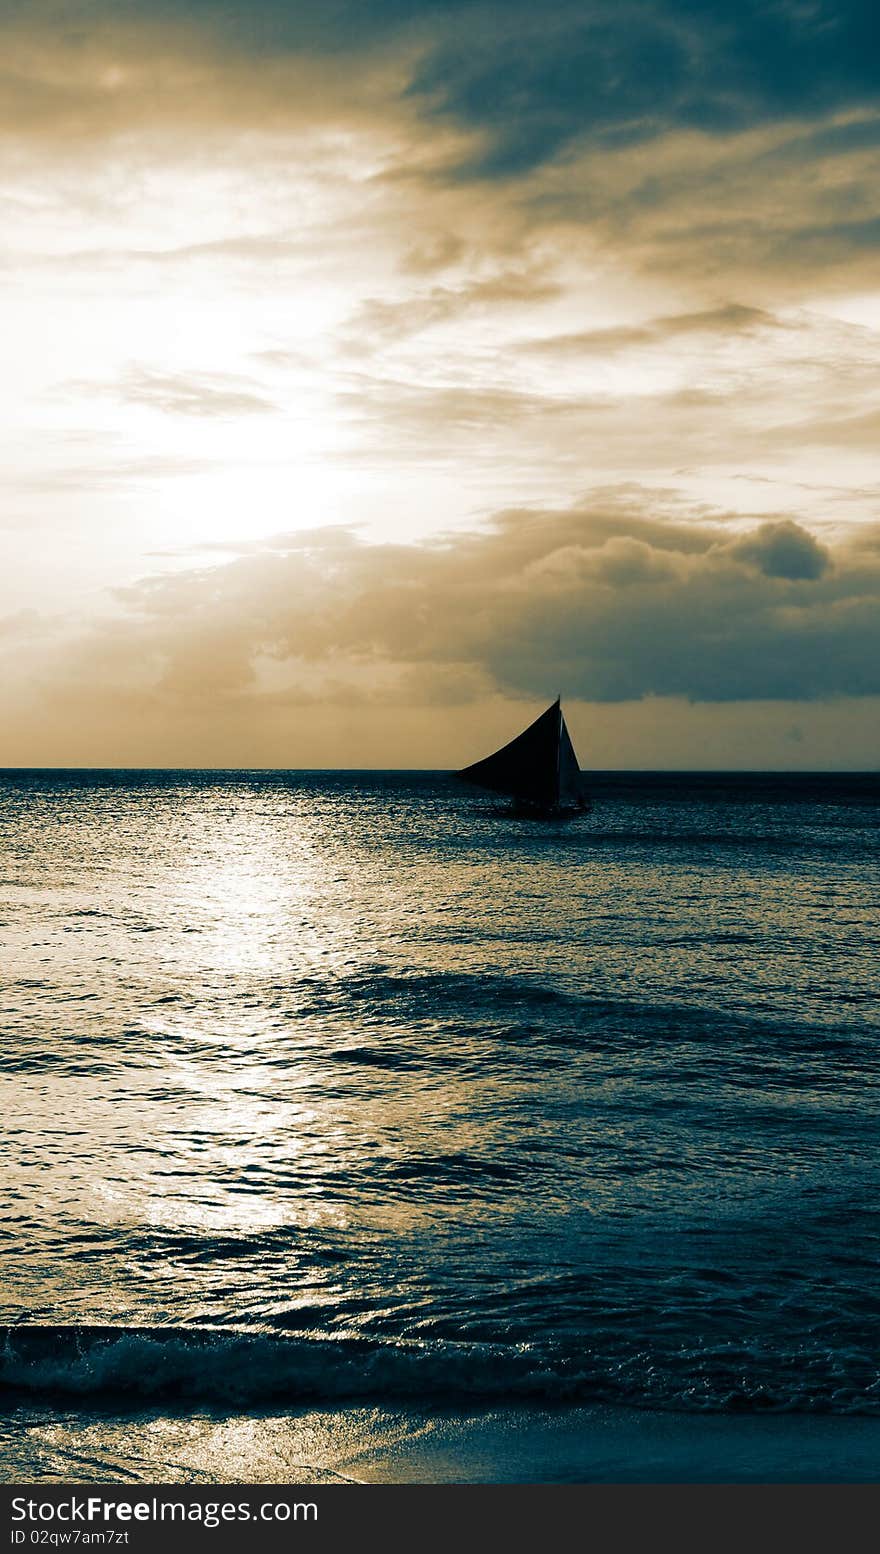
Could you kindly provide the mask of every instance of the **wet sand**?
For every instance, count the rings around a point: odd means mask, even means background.
[[[488,1411],[411,1411],[365,1408],[243,1414],[216,1410],[52,1411],[25,1405],[0,1414],[0,1478],[4,1482],[288,1483],[292,1484],[688,1482],[869,1482],[880,1480],[880,1420],[858,1417],[658,1413],[600,1407],[553,1409],[496,1408]]]

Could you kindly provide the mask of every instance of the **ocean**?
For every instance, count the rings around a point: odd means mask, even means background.
[[[529,1418],[546,1424],[531,1477],[590,1475],[590,1460],[554,1457],[551,1435],[624,1418],[699,1440],[726,1418],[759,1443],[768,1415],[826,1423],[857,1446],[862,1478],[880,1461],[880,1087],[880,778],[854,775],[595,774],[592,812],[567,823],[518,819],[441,773],[9,771],[0,774],[3,1142],[0,1238],[0,1476],[8,1481],[195,1478],[295,1473],[318,1434],[440,1428],[467,1417],[471,1455],[434,1476],[531,1475],[475,1446],[482,1417],[522,1442]],[[322,1446],[311,1471],[358,1478]]]

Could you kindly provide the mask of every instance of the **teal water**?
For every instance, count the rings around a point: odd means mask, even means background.
[[[19,773],[0,775],[3,1108],[0,1379],[7,1407],[89,1411],[113,1398],[133,1405],[359,1403],[605,1403],[680,1412],[880,1415],[880,1165],[878,1159],[880,787],[876,778],[613,776],[594,779],[594,812],[565,825],[513,819],[434,773]]]

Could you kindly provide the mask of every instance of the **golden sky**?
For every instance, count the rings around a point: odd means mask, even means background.
[[[561,693],[584,766],[875,767],[880,756],[880,374],[880,87],[868,0],[548,0],[302,0],[181,0],[14,0],[0,8],[0,188],[4,566],[0,583],[0,762],[7,765],[453,766],[478,757]]]

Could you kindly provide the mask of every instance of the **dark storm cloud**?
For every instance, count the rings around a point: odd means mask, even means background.
[[[872,0],[652,0],[588,4],[560,0],[548,7],[513,5],[479,8],[482,31],[470,26],[436,45],[422,61],[410,88],[437,114],[489,133],[488,147],[473,166],[477,172],[516,173],[542,162],[578,137],[589,136],[613,145],[647,139],[675,127],[722,133],[785,117],[811,116],[876,102],[880,84],[875,36],[876,10]]]
[[[556,0],[537,8],[528,0],[307,0],[251,0],[247,6],[230,6],[223,0],[133,3],[115,10],[199,22],[241,48],[258,53],[303,49],[334,53],[417,45],[421,55],[409,90],[437,112],[492,132],[495,165],[514,169],[536,162],[582,131],[636,137],[676,123],[714,131],[768,118],[833,111],[843,105],[876,100],[879,84],[875,0]],[[87,18],[95,7],[78,6]]]
[[[471,162],[473,173],[507,176],[537,166],[583,136],[613,145],[647,139],[677,127],[720,133],[782,118],[823,116],[877,102],[880,85],[874,0],[561,0],[536,8],[530,0],[253,0],[235,7],[222,0],[75,0],[63,4],[14,2],[4,7],[8,24],[26,32],[41,29],[74,53],[93,36],[119,43],[129,28],[148,29],[159,61],[172,36],[200,36],[225,56],[256,61],[306,55],[325,60],[357,56],[364,74],[376,57],[400,57],[408,66],[400,90],[426,115],[478,133],[484,143]],[[44,105],[32,81],[29,114],[37,115],[52,96],[60,108],[76,83],[43,78]],[[15,88],[14,69],[6,87]]]
[[[223,0],[45,0],[36,4],[13,0],[3,9],[0,132],[57,154],[110,137],[162,135],[197,164],[203,135],[220,134],[229,152],[235,135],[311,133],[319,129],[378,130],[388,153],[375,181],[410,191],[414,219],[409,263],[416,273],[464,252],[454,213],[437,234],[418,231],[421,203],[441,189],[461,199],[492,184],[484,241],[506,205],[509,227],[491,231],[500,253],[558,223],[578,227],[631,266],[705,281],[723,298],[734,276],[750,278],[756,300],[774,286],[806,285],[819,270],[853,280],[871,263],[878,240],[877,155],[880,144],[880,75],[873,0],[556,0],[537,8],[528,0],[260,0],[235,6]]]
[[[880,692],[880,552],[875,541],[826,546],[791,519],[769,520],[745,532],[718,521],[647,513],[645,493],[609,492],[603,499],[567,511],[502,513],[490,531],[419,546],[359,544],[348,534],[330,549],[307,536],[277,537],[262,554],[252,552],[223,566],[152,580],[121,595],[131,615],[122,656],[162,662],[162,691],[195,699],[204,696],[207,664],[212,694],[256,693],[256,658],[323,667],[341,683],[340,664],[384,672],[373,681],[386,697],[388,668],[408,695],[416,683],[423,698],[449,699],[451,686],[539,697],[551,690],[592,702],[637,700],[649,694],[715,702],[872,695]]]
[[[784,520],[765,524],[728,547],[728,554],[733,558],[752,564],[767,577],[785,579],[792,581],[819,579],[828,569],[832,561],[828,549],[817,542],[815,538],[793,521]]]

